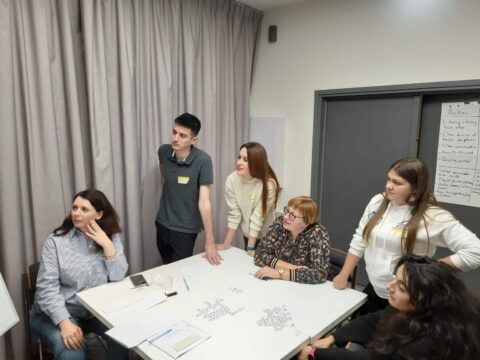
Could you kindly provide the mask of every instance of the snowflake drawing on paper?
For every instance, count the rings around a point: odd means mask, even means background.
[[[264,315],[258,322],[257,320],[257,325],[263,327],[273,327],[274,330],[279,331],[284,329],[288,327],[294,327],[293,320],[290,313],[285,305],[281,306],[263,310]]]
[[[237,295],[240,295],[244,293],[244,290],[240,288],[234,287],[230,287],[229,290],[233,293]]]
[[[206,320],[210,321],[214,321],[226,316],[233,316],[237,314],[246,308],[239,308],[235,310],[231,309],[228,305],[224,304],[224,299],[220,298],[216,298],[214,302],[205,301],[205,305],[197,310],[197,316],[201,317]]]

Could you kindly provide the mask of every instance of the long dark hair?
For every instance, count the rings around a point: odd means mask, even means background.
[[[102,217],[96,221],[110,239],[113,234],[121,232],[121,228],[119,224],[119,217],[103,192],[95,189],[88,189],[73,195],[72,204],[78,196],[89,201],[97,212],[103,211]],[[68,214],[61,225],[53,231],[54,235],[62,236],[68,233],[74,226],[71,216],[71,214]]]
[[[274,206],[276,207],[277,202],[280,191],[280,186],[276,176],[268,161],[266,150],[262,145],[256,142],[249,142],[242,145],[239,149],[245,148],[247,151],[248,163],[250,175],[261,180],[263,185],[262,194],[262,215],[264,218],[267,214],[268,185],[270,178],[275,184],[275,195]]]
[[[397,161],[391,165],[388,171],[394,170],[398,175],[407,181],[412,187],[413,193],[410,199],[408,199],[408,204],[412,206],[411,213],[411,217],[402,232],[402,250],[404,254],[412,254],[415,245],[418,229],[427,209],[437,204],[436,200],[430,189],[429,180],[429,173],[426,165],[421,159],[405,158]],[[363,232],[363,239],[368,242],[373,229],[384,214],[390,201],[385,196],[377,211],[368,222]]]
[[[419,339],[424,339],[424,347],[427,351],[430,359],[480,359],[480,300],[468,292],[464,284],[448,265],[429,258],[413,255],[406,255],[399,260],[395,272],[402,264],[408,294],[414,310],[407,312],[398,311],[391,309],[379,322],[376,335],[369,347],[376,358],[400,353],[402,346]]]

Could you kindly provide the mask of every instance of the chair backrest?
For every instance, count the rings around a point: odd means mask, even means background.
[[[27,275],[28,273],[29,291],[29,296],[30,304],[33,305],[35,295],[36,291],[36,286],[38,273],[40,262],[38,262],[31,264],[28,268]]]
[[[334,277],[339,274],[345,262],[347,254],[346,252],[335,248],[330,248],[330,271],[328,279],[332,281]],[[350,287],[355,288],[357,268],[356,266],[349,277]]]
[[[30,329],[29,314],[30,309],[32,308],[35,296],[38,271],[40,263],[41,262],[37,262],[30,265],[25,273],[22,274],[22,280],[23,296],[24,308],[25,330],[25,334],[27,343],[29,358],[35,358],[39,355],[37,353],[38,351],[34,345],[33,347],[33,341]]]

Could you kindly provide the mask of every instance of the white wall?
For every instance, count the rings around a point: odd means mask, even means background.
[[[285,184],[285,136],[286,120],[284,117],[268,118],[259,118],[255,117],[251,118],[250,127],[250,141],[260,142],[266,149],[269,163],[273,169],[280,184]]]
[[[283,117],[287,118],[285,153],[285,181],[282,199],[286,200],[292,196],[310,193],[311,155],[314,103],[314,90],[459,80],[480,79],[480,0],[313,0],[265,12],[260,44],[258,49],[251,100],[251,117]],[[278,26],[278,39],[276,43],[267,43],[268,26],[273,24]]]

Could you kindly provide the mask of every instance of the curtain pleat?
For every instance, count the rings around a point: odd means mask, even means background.
[[[156,152],[160,144],[169,142],[173,118],[186,111],[196,114],[202,121],[199,146],[210,154],[214,162],[215,180],[212,190],[215,238],[222,242],[226,229],[227,208],[222,195],[226,176],[235,169],[235,155],[240,145],[249,139],[249,98],[254,54],[262,13],[228,0],[105,0],[101,1],[89,0],[19,0],[0,2],[0,79],[3,90],[0,94],[0,199],[2,206],[0,214],[0,268],[22,321],[0,338],[0,356],[9,359],[26,359],[21,281],[21,274],[29,264],[39,260],[44,240],[70,210],[72,195],[92,185],[105,192],[119,213],[123,230],[122,235],[131,273],[162,264],[155,243],[155,218],[162,189]],[[203,251],[204,239],[200,235],[195,252]]]
[[[82,62],[77,50],[81,35],[78,31],[79,12],[75,2],[45,1],[13,1],[0,3],[0,46],[2,50],[0,57],[0,71],[2,91],[0,95],[0,200],[2,208],[0,214],[0,268],[13,299],[17,311],[22,321],[0,338],[0,354],[7,359],[26,359],[21,280],[21,275],[29,264],[39,260],[43,242],[54,227],[58,226],[71,207],[71,197],[76,189],[87,187],[89,173],[86,146],[89,142],[85,125],[86,115],[81,73]]]

